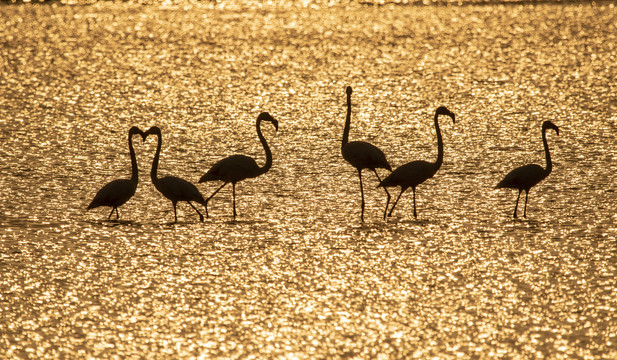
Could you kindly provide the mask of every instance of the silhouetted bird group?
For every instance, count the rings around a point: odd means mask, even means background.
[[[261,130],[262,121],[271,122],[278,131],[278,121],[267,112],[263,112],[257,117],[256,126],[257,135],[266,153],[266,164],[260,168],[252,157],[241,155],[233,155],[218,161],[199,179],[199,183],[218,180],[224,183],[205,200],[195,185],[183,179],[174,176],[158,177],[157,173],[162,142],[161,128],[154,126],[145,132],[134,126],[130,128],[128,138],[132,169],[131,179],[117,179],[107,184],[99,190],[87,209],[103,206],[112,207],[108,220],[116,211],[116,219],[119,218],[118,207],[127,202],[135,193],[138,181],[138,168],[132,141],[133,135],[140,134],[144,142],[151,133],[157,136],[158,142],[151,170],[151,180],[157,190],[172,203],[174,211],[174,222],[178,222],[176,208],[178,201],[185,201],[197,212],[202,222],[205,218],[191,202],[203,205],[208,218],[208,202],[227,184],[232,183],[233,213],[234,220],[237,215],[235,201],[235,186],[238,181],[263,175],[272,167],[272,153]],[[443,106],[436,108],[434,122],[437,138],[437,159],[434,163],[421,160],[409,162],[400,166],[393,171],[384,154],[379,148],[367,142],[361,141],[349,141],[351,118],[351,101],[352,87],[346,87],[347,111],[341,147],[342,157],[357,170],[360,183],[361,201],[361,213],[360,218],[363,223],[365,205],[362,178],[362,170],[371,169],[379,181],[378,187],[383,187],[387,197],[384,213],[384,220],[392,214],[402,195],[410,187],[413,193],[413,215],[417,219],[416,194],[416,187],[435,175],[443,163],[443,141],[438,120],[440,115],[450,117],[455,124],[455,114]],[[529,192],[531,188],[549,175],[552,169],[552,164],[546,136],[546,129],[552,129],[559,135],[559,128],[548,120],[542,124],[542,136],[547,166],[543,168],[536,164],[529,164],[516,168],[509,173],[495,187],[519,189],[512,217],[517,218],[517,212],[521,191],[525,191],[525,203],[523,216],[526,217],[526,210]],[[400,186],[400,192],[388,213],[388,207],[392,197],[386,188]],[[386,169],[391,173],[382,180],[376,169]]]
[[[206,215],[208,218],[208,211],[207,207],[208,201],[226,185],[231,182],[233,189],[233,215],[235,220],[237,214],[235,204],[235,184],[244,179],[256,177],[267,172],[272,165],[272,153],[261,131],[261,122],[265,121],[273,123],[274,127],[278,131],[278,121],[265,111],[259,115],[256,123],[257,133],[266,153],[266,164],[260,168],[252,158],[242,155],[233,155],[218,161],[200,178],[199,182],[218,180],[225,182],[209,197],[205,200],[195,185],[181,178],[173,176],[158,177],[157,173],[162,142],[162,134],[159,127],[154,126],[145,132],[136,127],[132,127],[129,131],[129,147],[132,165],[132,176],[130,180],[115,180],[109,183],[99,190],[95,197],[87,208],[87,210],[101,206],[109,206],[113,208],[107,219],[110,219],[115,209],[117,220],[119,216],[117,208],[127,202],[134,194],[137,186],[138,178],[137,163],[132,143],[132,135],[140,134],[145,142],[148,135],[155,134],[158,140],[156,152],[153,161],[151,171],[151,180],[157,190],[165,197],[171,201],[174,211],[174,223],[177,222],[177,203],[184,200],[198,213],[201,222],[205,218],[191,202],[195,202],[204,206]]]

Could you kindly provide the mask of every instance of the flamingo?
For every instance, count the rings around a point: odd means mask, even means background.
[[[349,85],[346,89],[347,99],[347,112],[341,147],[342,157],[357,170],[360,182],[361,200],[361,221],[364,222],[364,214],[365,204],[362,180],[362,170],[367,169],[372,170],[381,183],[381,180],[376,170],[378,167],[392,171],[392,169],[383,152],[375,146],[367,142],[361,141],[353,141],[349,142],[349,137],[351,117],[351,99],[352,89]],[[387,197],[386,207],[384,213],[384,219],[385,221],[387,209],[390,199],[390,194],[384,186]]]
[[[158,143],[151,170],[151,176],[152,182],[157,190],[164,196],[169,199],[172,203],[174,211],[174,223],[177,223],[177,214],[176,205],[178,201],[185,201],[196,211],[200,218],[200,221],[204,222],[204,217],[190,201],[196,202],[205,206],[206,204],[204,198],[196,187],[186,180],[172,176],[166,176],[158,179],[157,173],[162,141],[162,136],[160,128],[154,126],[145,132],[146,137],[151,134],[156,134],[158,138]],[[206,206],[206,217],[208,215]]]
[[[436,109],[434,117],[434,122],[437,135],[437,141],[438,153],[436,162],[429,162],[420,160],[407,163],[397,168],[378,185],[381,187],[390,187],[401,186],[401,191],[390,211],[388,216],[392,216],[393,211],[401,196],[410,186],[413,190],[414,218],[417,218],[416,201],[416,187],[428,179],[434,176],[441,166],[443,162],[443,142],[438,122],[438,116],[443,115],[450,116],[455,124],[455,114],[442,105]]]
[[[132,136],[138,134],[145,138],[144,132],[137,127],[134,126],[130,128],[128,135],[128,140],[132,169],[132,175],[130,179],[117,179],[108,183],[98,191],[94,198],[87,208],[87,210],[102,206],[110,206],[112,209],[108,217],[109,221],[115,209],[116,215],[116,219],[119,219],[118,207],[127,202],[135,193],[138,182],[138,168],[135,153],[132,142]]]
[[[517,211],[519,199],[522,191],[525,190],[526,193],[524,211],[524,216],[526,219],[526,209],[529,190],[550,174],[552,169],[552,164],[548,145],[546,137],[546,129],[553,129],[559,136],[559,128],[550,121],[544,121],[542,125],[542,137],[546,159],[546,169],[537,164],[529,164],[516,168],[506,175],[496,186],[496,188],[511,188],[519,190],[514,211],[513,217],[517,219]]]
[[[243,155],[233,155],[222,159],[217,162],[199,179],[199,183],[218,180],[225,182],[216,191],[205,200],[205,206],[207,212],[207,203],[224,187],[229,183],[232,183],[233,210],[233,216],[235,220],[237,215],[235,201],[236,195],[235,188],[236,183],[242,180],[259,176],[266,173],[272,167],[272,153],[261,130],[261,125],[262,121],[267,121],[272,123],[278,132],[278,121],[267,112],[263,112],[258,115],[256,123],[256,129],[258,137],[262,144],[266,154],[266,161],[263,167],[259,167],[253,158]]]

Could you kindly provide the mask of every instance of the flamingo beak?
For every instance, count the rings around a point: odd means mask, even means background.
[[[455,120],[455,114],[453,113],[448,114],[450,115],[452,119],[454,124],[456,123]]]
[[[278,131],[278,121],[275,119],[273,119],[272,122],[276,130]]]

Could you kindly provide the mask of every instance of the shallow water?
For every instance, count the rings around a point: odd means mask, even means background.
[[[273,6],[260,9],[212,8],[205,6],[143,6],[105,3],[88,6],[0,6],[0,273],[0,354],[9,358],[429,358],[477,357],[482,358],[617,358],[616,213],[617,125],[617,11],[613,5],[468,6],[464,7],[338,6],[297,9]],[[184,178],[194,183],[218,159],[238,152],[255,157],[259,165],[266,161],[253,124],[260,111],[268,111],[281,121],[279,131],[264,125],[264,133],[274,153],[274,165],[266,175],[237,185],[238,220],[231,217],[231,189],[225,188],[209,203],[210,217],[202,224],[190,206],[179,204],[179,223],[174,225],[172,206],[151,185],[149,171],[156,140],[134,138],[141,178],[136,195],[120,209],[120,221],[107,221],[109,208],[84,211],[98,189],[110,180],[131,176],[126,135],[132,124],[144,129],[157,124],[164,131],[160,173]],[[446,118],[440,122],[445,145],[444,164],[436,176],[417,188],[419,219],[413,219],[411,193],[405,194],[388,222],[381,219],[386,199],[373,174],[365,171],[366,223],[359,223],[360,196],[357,174],[339,155],[347,85],[354,86],[351,140],[368,140],[382,149],[394,167],[417,159],[435,160],[436,142],[432,118],[436,106],[445,105],[457,115],[456,125]],[[511,219],[516,191],[492,188],[511,168],[531,162],[545,165],[539,128],[546,119],[560,126],[560,135],[547,134],[554,164],[552,175],[531,190],[527,219]],[[219,184],[198,184],[203,195],[211,194]]]

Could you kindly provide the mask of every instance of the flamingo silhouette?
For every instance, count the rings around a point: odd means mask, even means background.
[[[205,200],[205,206],[207,212],[207,202],[211,199],[224,187],[229,183],[232,183],[233,210],[233,216],[235,220],[237,215],[235,201],[236,196],[235,187],[236,183],[242,180],[259,176],[266,173],[272,167],[272,153],[261,130],[261,125],[262,121],[267,121],[272,123],[278,132],[278,121],[267,112],[263,112],[257,116],[256,129],[258,137],[262,144],[266,154],[266,162],[263,167],[259,167],[253,158],[243,155],[233,155],[222,159],[217,162],[199,179],[199,183],[218,180],[225,182],[216,191]]]
[[[519,199],[522,191],[525,190],[526,193],[524,211],[524,216],[526,219],[526,209],[529,190],[550,174],[552,169],[552,164],[548,145],[546,137],[546,129],[553,129],[559,136],[559,128],[550,121],[544,121],[542,125],[542,137],[546,159],[546,169],[537,164],[529,164],[516,168],[509,173],[497,184],[496,188],[511,188],[519,190],[514,210],[513,217],[517,219],[517,211]]]
[[[378,186],[387,187],[401,186],[401,191],[390,211],[389,215],[390,217],[401,196],[410,186],[413,190],[414,218],[417,218],[416,201],[416,187],[428,179],[434,176],[441,166],[443,162],[443,142],[438,122],[438,115],[445,115],[450,116],[455,124],[455,114],[450,111],[445,107],[441,106],[436,109],[434,118],[434,122],[437,135],[437,139],[438,155],[435,163],[420,160],[407,163],[397,168],[382,181]]]
[[[362,179],[362,170],[367,169],[372,170],[381,183],[381,179],[376,171],[377,167],[393,171],[383,152],[375,146],[367,142],[361,141],[353,141],[349,142],[349,137],[351,117],[351,99],[352,89],[349,85],[346,89],[347,99],[347,112],[342,141],[341,150],[343,158],[357,170],[360,182],[361,200],[361,221],[364,222],[364,214],[365,204]],[[384,186],[387,197],[386,207],[384,213],[384,220],[386,217],[387,208],[390,200],[390,194]]]
[[[117,179],[110,182],[98,191],[94,198],[87,208],[87,210],[102,206],[110,206],[112,209],[108,217],[110,219],[114,211],[116,212],[116,219],[119,219],[118,207],[127,202],[135,193],[138,182],[138,168],[135,153],[132,142],[132,135],[140,134],[145,139],[145,133],[137,127],[133,126],[130,129],[128,133],[128,140],[132,169],[132,174],[131,179]]]
[[[177,213],[176,206],[178,201],[185,201],[196,211],[200,218],[200,222],[204,220],[203,216],[191,202],[192,201],[196,202],[205,206],[206,204],[204,198],[196,187],[186,180],[172,176],[166,176],[158,179],[157,174],[159,159],[162,143],[162,136],[160,128],[154,126],[145,132],[146,137],[151,134],[157,135],[158,139],[158,143],[151,170],[151,176],[152,182],[157,190],[164,196],[169,199],[172,203],[174,211],[174,223],[177,223]],[[206,217],[208,215],[206,206]]]

